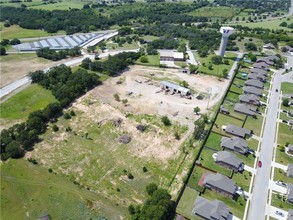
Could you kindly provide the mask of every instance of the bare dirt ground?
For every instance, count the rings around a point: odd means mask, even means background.
[[[38,58],[36,54],[31,53],[29,54],[25,54],[22,53],[18,54],[9,54],[3,57],[1,57],[0,70],[1,68],[0,75],[0,88],[1,88],[25,76],[30,72],[31,72],[44,69],[64,62],[64,60],[55,62],[41,58]]]
[[[91,91],[91,94],[100,98],[104,102],[121,109],[123,111],[128,112],[150,114],[166,115],[172,119],[186,125],[190,125],[194,121],[195,117],[193,110],[196,106],[200,107],[202,113],[207,111],[207,107],[211,107],[218,102],[224,93],[228,85],[228,80],[222,81],[215,77],[203,75],[190,75],[182,73],[177,69],[163,69],[152,67],[138,66],[133,66],[127,71],[123,73],[120,77],[116,77],[108,80],[103,85],[98,87]],[[160,83],[163,80],[170,81],[174,83],[178,83],[184,80],[188,82],[190,88],[194,93],[191,100],[175,95],[166,94],[161,88]],[[113,97],[114,94],[118,94],[121,100],[126,98],[128,101],[126,107],[120,102],[115,101]],[[202,93],[205,97],[203,100],[199,100],[195,97]],[[117,85],[117,81],[121,81],[123,83]]]

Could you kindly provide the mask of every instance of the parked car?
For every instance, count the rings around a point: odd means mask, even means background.
[[[286,183],[283,182],[279,180],[277,182],[276,180],[276,185],[283,186],[281,187],[286,187],[287,186]]]
[[[278,92],[278,89],[276,89],[276,92]]]
[[[284,214],[282,212],[278,211],[276,211],[275,214],[280,216],[284,217]]]
[[[258,167],[261,168],[262,166],[262,162],[260,161],[258,161]]]

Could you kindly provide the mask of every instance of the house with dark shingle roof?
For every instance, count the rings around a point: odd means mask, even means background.
[[[248,79],[260,80],[262,82],[266,82],[266,80],[265,76],[254,73],[252,73],[248,75]]]
[[[287,152],[292,155],[293,155],[293,145],[291,144],[290,144],[286,147],[288,147],[288,151]]]
[[[226,125],[228,126],[223,126],[223,129],[225,132],[230,134],[236,136],[243,138],[247,137],[245,136],[250,136],[252,135],[252,131],[244,128],[233,125]]]
[[[269,65],[265,62],[258,62],[254,64],[253,63],[253,68],[257,68],[267,70],[268,71],[269,69]]]
[[[256,68],[251,68],[250,71],[251,73],[260,74],[264,76],[267,76],[267,71],[262,69]]]
[[[259,114],[258,108],[254,106],[249,105],[240,103],[236,103],[234,107],[234,111],[248,116],[252,116],[254,117]]]
[[[290,203],[293,203],[293,184],[288,183],[287,186],[287,190],[286,197],[287,195],[286,201]]]
[[[275,55],[271,55],[267,57],[266,58],[266,59],[274,62],[276,60],[277,61],[281,59],[277,56]]]
[[[288,164],[287,166],[286,173],[288,177],[293,177],[293,164]]]
[[[203,186],[217,192],[229,197],[233,198],[236,192],[236,190],[237,186],[236,186],[234,181],[230,179],[226,176],[219,173],[213,174],[215,173],[207,173],[204,178],[203,181]]]
[[[215,156],[214,161],[215,159],[215,163],[221,166],[232,170],[235,172],[242,172],[244,168],[244,165],[242,160],[240,159],[234,154],[230,152],[226,151],[220,151],[216,153]]]
[[[229,209],[223,201],[217,200],[212,201],[204,198],[200,196],[198,196],[195,201],[193,211],[192,209],[192,213],[204,219],[209,220],[227,220],[232,218],[230,217],[232,217]]]
[[[237,137],[222,137],[221,142],[221,146],[223,149],[227,149],[232,151],[237,152],[244,155],[249,153],[250,148],[248,146],[245,140],[241,138]]]
[[[224,114],[230,114],[229,110],[222,105],[220,107],[220,112]]]
[[[245,86],[251,86],[261,89],[265,88],[264,87],[263,81],[262,83],[260,80],[250,79],[250,80],[245,81]]]
[[[252,86],[246,86],[242,88],[244,93],[247,94],[254,94],[258,96],[262,97],[263,94],[262,90]]]
[[[239,99],[240,103],[245,103],[259,106],[261,105],[260,98],[260,97],[254,94],[243,94],[239,96]]]
[[[290,209],[288,212],[287,220],[293,220],[293,209]]]

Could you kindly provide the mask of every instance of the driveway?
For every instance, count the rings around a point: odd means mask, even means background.
[[[272,166],[276,168],[279,168],[285,171],[287,170],[287,166],[279,163],[273,162],[272,161]]]
[[[268,206],[268,208],[267,212],[269,216],[279,220],[287,220],[288,212],[272,206]],[[284,216],[277,215],[276,212],[277,211],[278,211],[282,213],[283,213]]]
[[[269,183],[269,188],[272,190],[282,194],[286,194],[287,190],[287,188],[282,186],[277,185],[275,182],[275,181],[270,180]]]

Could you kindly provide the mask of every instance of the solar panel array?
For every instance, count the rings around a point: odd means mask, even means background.
[[[16,49],[20,51],[33,51],[38,50],[41,48],[49,47],[49,48],[54,50],[69,49],[73,48],[77,46],[82,46],[97,37],[102,36],[102,34],[93,33],[89,33],[87,34],[73,35],[61,37],[50,38],[34,42],[28,43],[24,43],[13,46]]]

